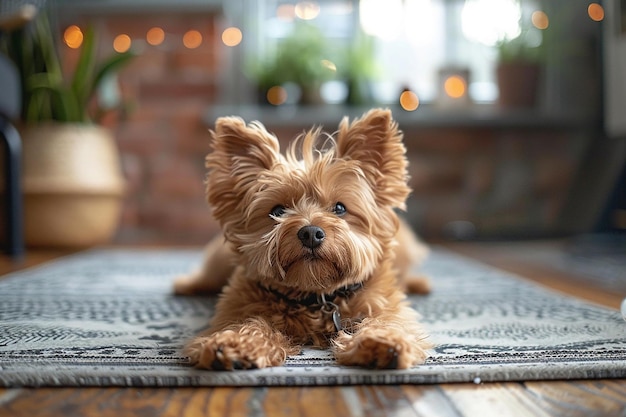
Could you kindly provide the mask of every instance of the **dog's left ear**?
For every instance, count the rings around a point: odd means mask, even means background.
[[[410,190],[407,184],[408,179],[406,154],[406,150],[402,142],[402,133],[393,119],[390,110],[374,109],[350,123],[346,116],[339,125],[337,137],[337,154],[339,158],[359,161],[366,178],[374,190],[380,204],[398,208],[405,209],[405,202]]]

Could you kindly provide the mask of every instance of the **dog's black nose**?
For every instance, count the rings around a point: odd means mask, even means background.
[[[313,249],[317,247],[321,244],[325,237],[325,233],[321,227],[311,225],[302,227],[298,232],[298,237],[304,246],[308,248]]]

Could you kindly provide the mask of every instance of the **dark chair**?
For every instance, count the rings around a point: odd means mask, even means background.
[[[18,72],[13,63],[4,55],[0,53],[0,93],[0,131],[0,141],[4,149],[4,176],[5,180],[4,193],[6,227],[6,246],[5,251],[15,259],[21,259],[24,254],[23,221],[23,209],[20,177],[21,169],[21,139],[17,130],[11,121],[16,119],[19,115],[21,106],[20,79]]]

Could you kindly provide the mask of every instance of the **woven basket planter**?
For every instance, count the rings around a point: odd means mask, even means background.
[[[45,124],[22,128],[23,154],[23,174],[25,239],[27,246],[64,247],[86,247],[109,242],[117,229],[124,191],[124,183],[118,151],[114,139],[109,131],[98,126],[74,124]]]

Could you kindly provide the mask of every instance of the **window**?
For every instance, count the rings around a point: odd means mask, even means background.
[[[456,71],[464,75],[469,88],[469,96],[473,102],[491,103],[497,99],[498,93],[495,81],[495,65],[498,58],[498,44],[504,40],[521,39],[526,47],[537,48],[542,44],[544,30],[549,26],[548,15],[541,10],[538,0],[332,0],[306,1],[265,0],[260,2],[245,2],[244,32],[253,33],[253,43],[246,46],[244,62],[249,75],[256,76],[250,69],[257,63],[275,55],[280,45],[298,25],[304,23],[317,28],[329,45],[326,61],[331,61],[335,72],[333,84],[346,83],[345,56],[366,38],[373,70],[367,72],[374,101],[382,103],[395,103],[403,90],[408,89],[416,93],[421,102],[434,102],[441,93],[441,72],[447,70]],[[348,94],[344,85],[344,93],[338,92],[341,88],[328,89],[336,95],[329,94],[326,100],[335,101]],[[274,70],[284,71],[285,67]]]

